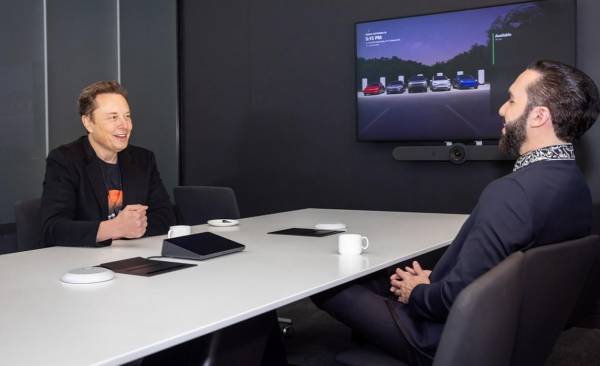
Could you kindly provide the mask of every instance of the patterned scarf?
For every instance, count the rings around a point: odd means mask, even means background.
[[[575,160],[575,155],[573,146],[570,142],[565,144],[553,145],[544,147],[530,151],[520,156],[516,161],[513,170],[513,172],[523,168],[535,162],[549,160]]]

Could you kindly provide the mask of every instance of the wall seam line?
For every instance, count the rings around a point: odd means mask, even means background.
[[[44,76],[44,120],[45,156],[49,155],[49,111],[48,88],[48,39],[47,34],[48,30],[47,23],[47,0],[43,0],[43,61],[44,68],[43,72]]]

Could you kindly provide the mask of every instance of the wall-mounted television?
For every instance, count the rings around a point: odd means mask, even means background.
[[[444,142],[496,141],[499,137],[502,123],[497,111],[506,100],[508,87],[530,62],[539,59],[552,59],[575,65],[576,49],[576,0],[541,0],[465,10],[356,23],[356,71],[357,139],[361,141]]]

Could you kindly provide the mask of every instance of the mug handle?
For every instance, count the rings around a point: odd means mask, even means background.
[[[366,243],[360,247],[363,248],[361,249],[366,250],[369,246],[369,241],[367,237],[363,236],[361,236],[361,241],[363,241]]]
[[[174,233],[174,230],[170,228],[167,234],[167,238],[169,239],[172,238],[172,234]]]

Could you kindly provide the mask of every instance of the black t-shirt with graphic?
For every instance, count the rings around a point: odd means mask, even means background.
[[[120,169],[118,164],[110,164],[98,159],[100,162],[105,189],[106,188],[108,204],[108,219],[114,219],[123,208],[123,196],[121,176]]]

